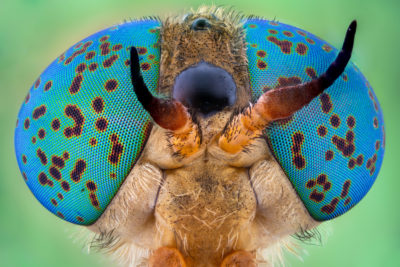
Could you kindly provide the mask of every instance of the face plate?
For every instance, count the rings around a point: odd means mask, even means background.
[[[314,219],[321,221],[331,219],[344,213],[360,201],[369,190],[376,178],[382,163],[385,146],[385,137],[382,110],[370,85],[355,65],[350,62],[341,76],[322,94],[302,109],[294,114],[291,118],[273,123],[264,131],[272,152],[296,190],[299,196]],[[247,52],[253,101],[257,99],[263,92],[277,87],[307,82],[324,73],[336,57],[339,51],[321,39],[303,30],[277,22],[258,19],[249,19],[244,24],[248,46]]]
[[[129,49],[133,45],[138,48],[144,80],[151,91],[155,95],[158,81],[160,51],[158,47],[160,21],[154,20],[140,20],[117,25],[101,31],[86,38],[69,49],[48,66],[33,85],[21,107],[15,132],[15,145],[16,155],[21,172],[29,188],[35,196],[48,210],[67,221],[78,224],[89,225],[96,221],[111,201],[138,158],[150,132],[150,118],[137,99],[130,81],[129,58]]]

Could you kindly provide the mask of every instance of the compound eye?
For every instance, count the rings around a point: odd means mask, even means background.
[[[211,28],[211,24],[210,24],[209,20],[208,20],[204,18],[196,18],[198,19],[194,20],[191,26],[191,29],[197,31],[208,30],[206,29]]]

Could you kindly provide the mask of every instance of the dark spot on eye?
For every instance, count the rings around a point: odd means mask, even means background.
[[[292,139],[292,144],[291,149],[293,154],[292,161],[295,166],[299,169],[303,169],[305,166],[305,159],[301,153],[301,147],[304,140],[304,136],[303,133],[299,132],[297,132],[293,134]]]
[[[342,153],[346,156],[347,155],[349,155],[349,156],[353,154],[355,150],[355,148],[354,144],[350,144],[346,146],[344,152]]]
[[[281,48],[282,53],[286,54],[290,54],[291,52],[292,42],[287,40],[282,40],[284,41],[279,40],[274,36],[269,36],[268,35],[267,40],[275,44]]]
[[[325,126],[321,125],[320,125],[317,130],[319,136],[323,137],[326,136],[327,132],[327,128]]]
[[[293,140],[295,144],[302,144],[304,140],[304,135],[301,133],[298,132],[293,135]]]
[[[22,172],[22,175],[25,181],[29,180],[28,179],[28,178],[25,172]]]
[[[373,103],[375,110],[378,111],[379,107],[378,109],[378,105],[373,93],[371,92],[373,91],[369,90],[368,91],[369,96]],[[369,83],[366,82],[366,86],[369,88],[371,88],[369,84]]]
[[[64,129],[64,134],[68,139],[72,136],[78,136],[82,133],[82,129],[84,124],[84,117],[81,112],[79,108],[75,105],[67,105],[64,111],[65,115],[70,118],[74,119],[74,126],[72,127],[68,127]]]
[[[62,62],[65,58],[65,52],[63,53],[59,56],[58,63]]]
[[[296,52],[300,55],[306,55],[308,50],[308,46],[302,43],[298,43],[295,50],[296,50]]]
[[[91,60],[96,54],[96,52],[95,51],[91,51],[87,53],[85,57],[86,60]]]
[[[27,163],[27,159],[26,155],[22,155],[22,160],[25,165]]]
[[[347,195],[348,194],[351,183],[351,180],[346,180],[343,185],[341,195],[342,198],[345,198]]]
[[[25,104],[27,104],[29,102],[30,98],[30,93],[28,92],[25,98]]]
[[[306,41],[311,44],[315,44],[315,41],[310,38],[306,38]]]
[[[302,36],[305,37],[306,35],[307,34],[299,30],[297,30],[297,33]]]
[[[87,181],[86,184],[86,186],[89,191],[96,191],[97,189],[97,188],[96,184],[92,181]]]
[[[101,113],[103,110],[104,106],[104,102],[102,98],[100,97],[96,97],[92,102],[92,106],[93,110],[97,113]]]
[[[258,45],[256,44],[251,44],[251,47],[256,48],[257,48]]]
[[[354,137],[354,132],[352,131],[348,131],[346,134],[346,140],[351,143],[352,141],[353,143]]]
[[[101,42],[106,42],[104,41],[108,40],[109,36],[107,35],[102,37],[98,40]]]
[[[94,62],[95,63],[91,63],[89,66],[89,71],[93,72],[94,71],[97,69],[98,65],[98,64]]]
[[[30,125],[30,121],[29,118],[26,118],[24,122],[24,129],[27,129],[25,130],[29,129]]]
[[[349,196],[345,201],[344,204],[346,206],[350,203],[351,199]]]
[[[340,119],[338,115],[336,114],[332,115],[330,118],[330,122],[332,126],[336,128],[340,126]]]
[[[151,67],[151,65],[150,64],[145,62],[146,63],[142,63],[141,65],[141,69],[144,71],[146,71],[150,69]]]
[[[294,85],[301,84],[301,78],[296,76],[292,76],[294,77],[279,77],[278,80],[278,85],[275,87],[283,87],[290,86]]]
[[[88,47],[92,45],[93,42],[91,41],[86,42],[83,46],[81,46],[83,47],[73,53],[70,57],[65,60],[64,65],[68,65],[69,64],[79,55],[85,53]]]
[[[63,200],[64,196],[60,193],[58,193],[57,196],[60,200]]]
[[[69,153],[68,152],[64,152],[63,156],[64,160],[68,160],[69,158]]]
[[[364,160],[363,155],[359,155],[356,160],[357,165],[359,165],[359,166],[363,164],[363,158]]]
[[[323,186],[323,190],[325,191],[329,191],[331,187],[331,183],[330,182],[326,182]]]
[[[66,192],[68,192],[70,190],[70,186],[68,182],[66,181],[62,181],[61,184],[62,189]]]
[[[56,156],[52,156],[51,160],[54,165],[61,169],[64,168],[65,164],[64,159],[61,157]]]
[[[152,54],[151,53],[148,57],[149,60],[153,60],[155,57],[156,56]]]
[[[266,69],[267,65],[266,63],[261,60],[258,60],[257,63],[257,67],[260,69]]]
[[[325,184],[325,183],[327,179],[327,178],[326,174],[322,174],[318,176],[317,179],[317,184],[321,185]]]
[[[380,146],[380,142],[378,139],[375,143],[375,149],[378,150],[379,150]]]
[[[104,118],[101,118],[97,119],[97,120],[95,124],[96,129],[101,132],[105,131],[107,129],[108,123],[106,119]]]
[[[373,124],[374,128],[378,128],[379,127],[379,123],[377,117],[374,117],[373,122]]]
[[[115,173],[111,173],[110,176],[113,180],[114,179],[116,178],[116,174]]]
[[[76,182],[76,183],[80,181],[82,177],[84,172],[86,169],[86,163],[84,160],[80,159],[76,161],[74,168],[71,173],[70,176],[73,181]]]
[[[97,145],[97,140],[95,138],[91,138],[90,141],[89,140],[91,146],[93,147]]]
[[[305,166],[305,160],[303,156],[301,155],[297,155],[293,158],[293,162],[298,169],[303,169]]]
[[[325,197],[324,193],[322,193],[318,192],[315,188],[311,193],[309,197],[310,197],[311,200],[318,203],[322,201]]]
[[[38,131],[38,136],[40,139],[44,139],[46,134],[45,130],[42,128]]]
[[[103,63],[103,67],[107,68],[113,65],[113,63],[120,57],[117,55],[112,55],[110,58],[106,59]]]
[[[54,185],[52,181],[48,179],[47,175],[45,173],[41,172],[38,176],[38,180],[39,182],[42,186],[49,185],[50,187],[54,187],[52,186]]]
[[[321,106],[322,111],[327,114],[328,113],[332,110],[332,103],[329,95],[325,93],[322,93],[319,98],[320,98]]]
[[[60,123],[59,119],[54,119],[51,124],[52,129],[55,131],[57,131],[60,127]]]
[[[110,137],[110,142],[111,140],[112,146],[111,153],[109,154],[108,159],[111,164],[116,165],[118,164],[124,149],[123,144],[118,141],[118,137],[116,134],[112,134]]]
[[[316,79],[317,77],[316,70],[315,72],[314,68],[310,67],[307,67],[306,70],[306,74],[312,79]]]
[[[354,152],[355,150],[355,146],[352,142],[353,142],[354,136],[351,142],[348,141],[336,135],[335,134],[332,138],[332,142],[337,148],[339,150],[342,152],[343,156],[347,157],[351,156]]]
[[[293,37],[294,36],[293,33],[292,33],[288,31],[283,31],[283,34],[288,37]]]
[[[249,28],[257,28],[257,25],[253,24],[248,25]]]
[[[270,29],[267,31],[271,34],[277,34],[278,32],[278,31],[271,29]]]
[[[57,212],[57,214],[60,218],[64,219],[64,215],[60,212]]]
[[[354,117],[350,115],[351,116],[348,116],[347,120],[347,124],[349,128],[353,128],[355,125],[355,119]]]
[[[51,89],[52,85],[52,81],[48,81],[48,83],[47,81],[44,87],[44,91],[49,91]]]
[[[137,47],[137,51],[139,55],[143,55],[147,53],[147,48],[145,47]]]
[[[36,90],[39,86],[41,82],[41,78],[39,77],[36,81],[34,85],[34,87]]]
[[[110,44],[109,42],[105,42],[101,44],[100,47],[101,51],[101,55],[104,56],[109,54],[111,50],[109,48]]]
[[[331,204],[324,205],[321,209],[321,211],[327,214],[330,214],[334,212],[338,203],[339,203],[339,199],[338,198],[334,198],[330,203]]]
[[[297,154],[301,152],[301,146],[297,144],[294,144],[291,148],[292,152],[295,154]]]
[[[150,29],[149,32],[152,33],[156,33],[158,31],[155,29]]]
[[[107,81],[104,86],[107,91],[110,92],[115,91],[118,86],[118,84],[117,80],[113,79],[111,79]]]
[[[124,62],[126,66],[130,66],[130,60],[128,59],[126,60],[124,61],[126,62]]]
[[[75,71],[78,73],[81,73],[85,71],[87,66],[86,63],[82,63],[77,66]]]
[[[326,151],[325,155],[325,159],[328,161],[332,160],[334,156],[334,155],[333,151],[329,150],[327,151]]]
[[[99,203],[97,197],[94,193],[90,193],[89,196],[91,200],[92,205],[96,208],[99,209]]]
[[[58,205],[57,201],[53,198],[52,197],[51,202],[54,206],[58,206]]]
[[[46,106],[44,105],[42,105],[34,109],[32,116],[34,120],[36,120],[45,115],[45,114],[47,110]]]
[[[314,187],[316,184],[315,180],[312,179],[310,180],[306,183],[306,187],[310,189]]]
[[[42,185],[46,185],[48,180],[47,176],[43,173],[43,172],[39,174],[38,179],[39,183]]]
[[[266,56],[266,52],[264,50],[260,50],[258,51],[257,52],[257,56],[264,58]]]
[[[34,145],[36,142],[37,141],[35,136],[33,136],[31,140],[31,141]]]
[[[77,215],[76,220],[80,222],[84,222],[84,219],[82,217],[78,216]]]
[[[370,175],[374,175],[373,174],[375,171],[375,166],[377,159],[377,154],[375,153],[372,157],[367,160],[366,168],[370,170]]]
[[[354,168],[356,163],[354,159],[352,159],[354,158],[350,159],[348,163],[348,167],[349,169],[353,169]]]
[[[339,137],[335,135],[335,136],[332,137],[332,143],[336,145],[336,146],[339,150],[343,150],[345,146],[345,141],[344,139]]]
[[[71,94],[75,94],[76,93],[80,90],[83,80],[83,75],[81,74],[77,74],[79,75],[75,76],[70,86],[69,91]]]
[[[61,180],[62,176],[61,177],[61,172],[56,168],[53,166],[49,168],[49,172],[52,177],[56,180]]]
[[[37,155],[39,158],[42,164],[45,165],[47,164],[47,157],[43,151],[39,148],[37,151]]]
[[[122,45],[121,44],[117,44],[113,46],[112,49],[113,51],[117,51],[121,49],[122,49]]]
[[[322,47],[322,48],[324,51],[330,53],[328,52],[332,51],[332,47],[328,46],[330,45],[324,44]]]
[[[342,77],[342,78],[344,81],[348,81],[348,77],[347,74],[343,74]]]

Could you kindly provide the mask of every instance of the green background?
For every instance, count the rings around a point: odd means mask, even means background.
[[[396,160],[396,151],[400,151],[398,136],[399,130],[398,116],[400,110],[398,101],[400,94],[399,82],[400,74],[399,61],[400,21],[399,16],[400,4],[398,0],[301,0],[296,1],[282,0],[179,1],[89,0],[0,0],[0,182],[0,266],[78,266],[113,266],[106,258],[95,253],[89,255],[83,251],[82,242],[76,241],[80,227],[64,222],[44,209],[25,186],[14,156],[13,133],[18,110],[30,86],[49,63],[74,43],[95,32],[128,18],[134,18],[147,15],[174,14],[200,5],[213,3],[233,6],[245,14],[253,14],[295,25],[313,33],[340,48],[348,24],[353,19],[357,19],[359,25],[352,59],[358,66],[373,86],[384,112],[387,134],[386,153],[381,171],[375,184],[364,200],[347,214],[325,224],[322,229],[330,233],[322,245],[307,245],[303,246],[309,253],[302,253],[303,261],[289,255],[287,259],[288,266],[400,266],[400,247],[399,178],[396,174],[396,169],[399,165]]]

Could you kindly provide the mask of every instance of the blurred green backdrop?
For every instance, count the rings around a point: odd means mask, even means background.
[[[0,0],[0,140],[1,144],[0,165],[0,266],[11,267],[18,266],[112,266],[108,260],[96,253],[89,255],[83,251],[83,245],[72,238],[80,228],[62,221],[43,208],[24,184],[14,156],[13,134],[17,113],[24,97],[33,82],[49,63],[74,43],[95,32],[125,19],[157,14],[173,14],[191,7],[212,3],[230,5],[246,14],[253,14],[276,19],[311,32],[340,48],[348,24],[353,19],[357,19],[359,24],[353,56],[353,60],[372,84],[384,111],[387,133],[387,149],[382,169],[375,184],[363,201],[347,214],[327,224],[331,232],[323,245],[305,245],[308,254],[302,254],[303,262],[289,255],[287,262],[289,266],[400,266],[400,227],[399,196],[400,180],[396,174],[396,152],[400,147],[400,141],[395,138],[399,130],[398,115],[400,110],[398,100],[400,93],[397,79],[400,75],[399,61],[400,21],[399,17],[400,5],[399,0],[300,0],[231,0],[223,1],[193,0],[189,1],[173,0],[168,1],[100,0]]]

